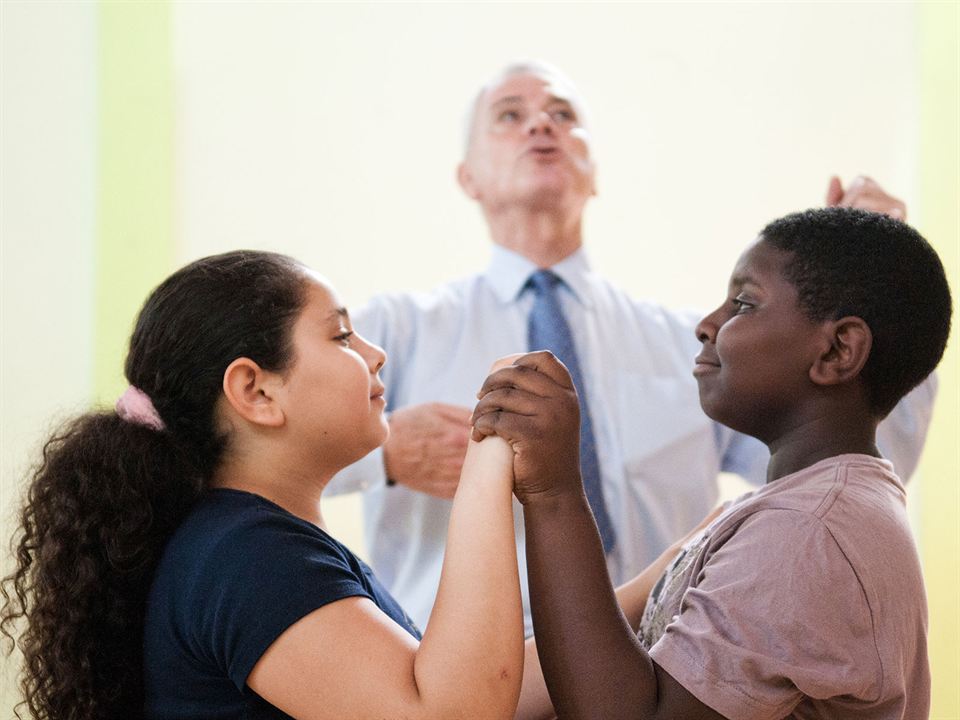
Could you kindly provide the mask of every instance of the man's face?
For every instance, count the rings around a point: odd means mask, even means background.
[[[562,204],[573,210],[580,211],[588,198],[594,194],[594,166],[590,156],[586,132],[574,104],[571,90],[550,77],[528,74],[510,76],[484,93],[478,101],[467,155],[459,170],[459,179],[465,191],[489,210],[520,204],[546,208]]]

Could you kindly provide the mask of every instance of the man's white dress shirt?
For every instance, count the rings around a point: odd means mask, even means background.
[[[717,504],[719,471],[736,472],[757,485],[763,482],[769,452],[762,443],[711,421],[701,411],[692,363],[701,346],[693,331],[700,314],[674,312],[655,304],[634,300],[591,271],[582,249],[551,268],[564,282],[559,293],[580,361],[595,434],[604,497],[618,539],[607,565],[615,585],[637,575],[668,545],[689,531]],[[494,359],[527,350],[527,323],[534,296],[522,288],[537,265],[496,245],[487,272],[446,284],[427,294],[381,294],[352,316],[355,330],[387,351],[388,361],[380,374],[386,383],[387,410],[429,402],[441,402],[471,407]],[[418,625],[425,628],[438,586],[451,503],[386,481],[380,449],[334,477],[330,492],[364,491],[365,536],[372,565],[378,576]],[[881,426],[880,446],[904,479],[915,469],[930,418],[935,382],[932,378],[908,396]],[[527,635],[532,631],[527,591],[522,512],[515,502],[515,525]]]

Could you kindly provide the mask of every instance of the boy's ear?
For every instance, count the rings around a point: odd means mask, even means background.
[[[835,385],[848,382],[858,377],[868,358],[872,347],[872,333],[866,322],[861,317],[849,316],[824,324],[826,350],[815,361],[811,367],[809,373],[811,380],[818,385]]]
[[[278,390],[283,381],[277,374],[265,371],[255,362],[248,358],[243,357],[235,360],[225,370],[223,380],[223,389],[226,400],[239,416],[253,424],[269,427],[281,427],[285,421],[285,415],[279,401]]]

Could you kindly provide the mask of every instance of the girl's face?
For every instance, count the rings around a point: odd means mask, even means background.
[[[298,450],[318,453],[317,463],[339,469],[359,459],[384,442],[389,434],[385,414],[384,387],[377,374],[387,358],[384,351],[353,332],[347,312],[331,287],[318,275],[307,270],[307,300],[293,327],[294,360],[292,366],[285,372],[282,391],[288,428],[298,443]]]
[[[735,429],[768,442],[789,430],[799,416],[799,409],[816,389],[809,375],[812,365],[822,351],[822,337],[818,332],[820,325],[806,317],[799,305],[796,287],[785,278],[783,271],[791,255],[768,244],[762,238],[743,253],[734,269],[725,302],[699,323],[695,331],[703,346],[694,369],[702,407],[708,416]]]

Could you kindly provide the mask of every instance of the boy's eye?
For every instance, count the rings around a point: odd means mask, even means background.
[[[336,341],[340,342],[344,345],[348,347],[350,346],[350,338],[354,333],[351,331],[346,331],[332,338]]]
[[[731,303],[735,306],[736,313],[739,314],[743,312],[753,308],[754,306],[753,304],[739,297],[731,299]]]

